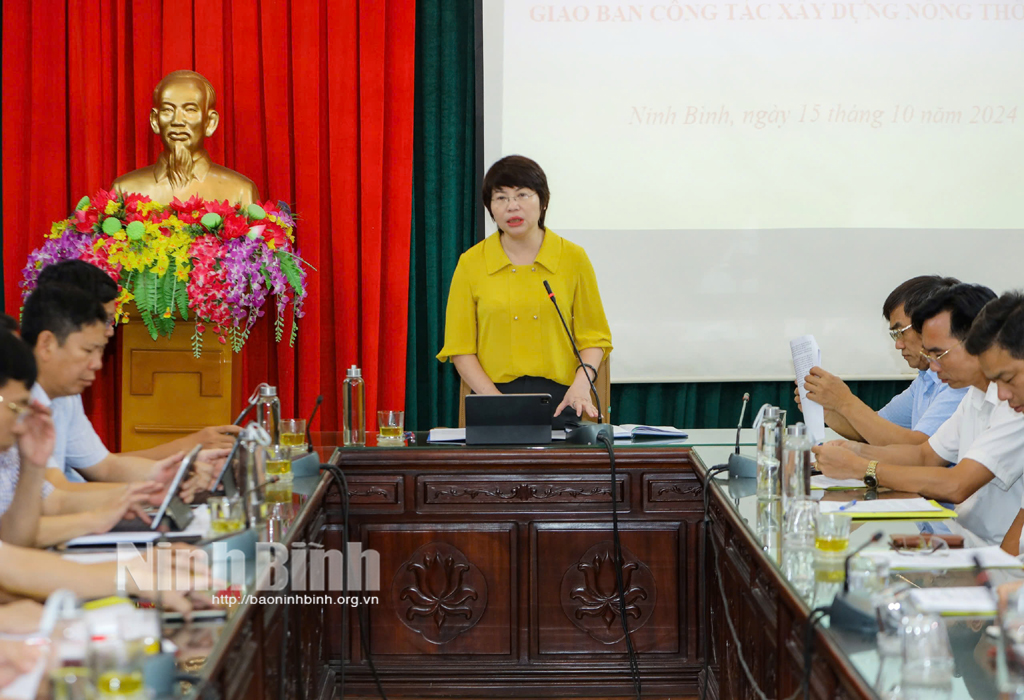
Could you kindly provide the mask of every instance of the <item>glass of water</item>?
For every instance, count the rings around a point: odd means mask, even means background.
[[[951,698],[955,665],[945,624],[939,616],[930,614],[918,614],[904,618],[902,640],[903,663],[901,685],[901,698],[908,700],[943,700]]]

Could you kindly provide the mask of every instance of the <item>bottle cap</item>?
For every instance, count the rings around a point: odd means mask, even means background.
[[[277,391],[275,386],[263,385],[260,388],[260,397],[277,397]]]
[[[807,436],[808,434],[806,424],[799,422],[794,425],[787,426],[787,436]]]
[[[347,378],[361,378],[361,369],[357,365],[353,364],[347,371]]]

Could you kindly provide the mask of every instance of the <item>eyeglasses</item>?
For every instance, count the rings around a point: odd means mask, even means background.
[[[902,328],[894,329],[889,329],[889,334],[893,341],[899,341],[902,337],[904,333],[912,328],[912,324],[908,324],[908,325]]]
[[[491,201],[492,207],[497,206],[501,208],[506,208],[513,199],[522,206],[533,197],[536,196],[536,192],[520,192],[511,198],[505,194],[500,194],[493,196]]]
[[[940,362],[947,354],[960,345],[963,341],[958,341],[955,345],[940,354],[936,357],[932,357],[924,352],[919,353],[924,359],[930,363],[940,364]]]
[[[30,412],[30,408],[12,401],[5,404],[9,410],[13,412],[18,419]],[[0,403],[4,403],[4,398],[0,395]]]

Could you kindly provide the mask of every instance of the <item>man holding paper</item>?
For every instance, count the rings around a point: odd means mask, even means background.
[[[929,295],[959,283],[955,278],[926,275],[906,280],[890,293],[883,304],[883,316],[889,324],[889,334],[904,359],[918,374],[910,386],[877,412],[855,396],[843,380],[819,367],[813,367],[804,379],[807,397],[823,406],[825,423],[843,437],[873,445],[918,444],[925,442],[953,413],[967,392],[967,388],[955,389],[942,382],[921,355],[921,338],[910,322],[912,313]],[[796,399],[802,410],[799,390]]]
[[[1024,494],[1021,477],[1024,466],[1024,418],[999,397],[997,384],[988,382],[977,356],[970,354],[964,344],[974,319],[995,295],[987,286],[959,284],[937,292],[913,311],[913,328],[922,336],[923,356],[941,380],[953,388],[968,388],[968,393],[952,416],[925,443],[884,446],[872,446],[843,441],[814,448],[819,467],[826,476],[839,479],[862,478],[868,486],[876,485],[957,504],[958,523],[986,544],[1000,544],[1010,527]]]

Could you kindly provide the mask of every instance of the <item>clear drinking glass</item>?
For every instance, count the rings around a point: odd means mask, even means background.
[[[291,466],[292,448],[281,445],[271,445],[266,448],[267,452],[266,459],[266,472],[268,476],[277,476],[282,480],[288,480],[292,479]]]
[[[794,546],[805,546],[811,548],[815,546],[816,523],[819,516],[819,506],[818,502],[807,496],[792,498],[785,509],[783,532],[784,542],[787,547]]]
[[[290,448],[292,455],[298,455],[304,453],[307,447],[306,440],[306,419],[286,419],[280,421],[280,445]]]
[[[847,549],[849,545],[850,528],[852,519],[849,514],[840,511],[820,512],[817,518],[817,527],[815,543],[817,549],[824,554],[831,555],[839,555]]]
[[[904,618],[902,639],[903,655],[902,675],[900,684],[901,698],[908,700],[942,700],[951,697],[955,665],[945,624],[939,616],[931,614],[918,614]]]
[[[406,423],[406,411],[400,410],[377,410],[377,433],[378,437],[386,440],[401,440],[401,435]]]
[[[245,523],[243,504],[240,496],[236,495],[231,497],[225,496],[217,496],[208,498],[207,503],[210,513],[210,528],[212,536],[216,536],[238,531],[244,529]]]

